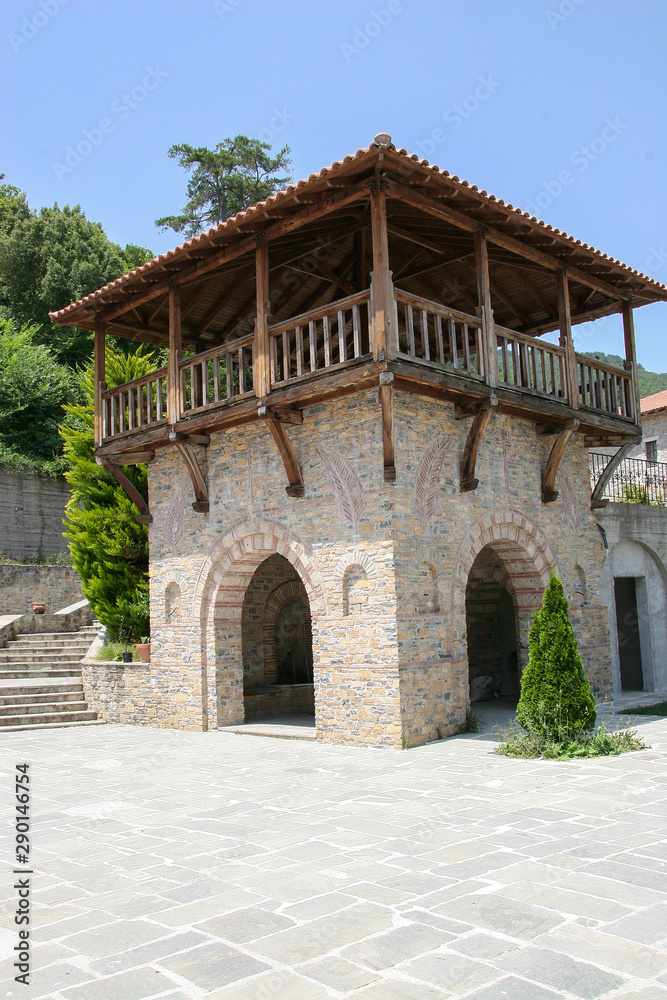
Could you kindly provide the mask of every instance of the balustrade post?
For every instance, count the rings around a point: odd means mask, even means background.
[[[268,320],[270,308],[269,289],[269,248],[268,243],[265,239],[258,237],[256,253],[256,312],[254,338],[254,383],[256,396],[261,398],[268,395],[271,390],[270,343],[268,327]]]
[[[559,340],[560,346],[565,349],[565,367],[568,402],[571,408],[579,409],[579,384],[577,374],[577,366],[576,357],[572,335],[570,299],[569,294],[569,285],[566,266],[557,272],[559,321],[560,335]]]
[[[180,420],[182,407],[180,373],[179,364],[182,357],[181,302],[180,286],[171,285],[169,291],[169,352],[167,378],[167,417],[170,424],[174,425]]]
[[[499,379],[497,349],[497,340],[492,306],[489,276],[488,249],[483,227],[474,235],[476,268],[479,306],[481,315],[484,350],[484,363],[486,383],[493,388],[497,387]]]
[[[391,272],[389,268],[389,257],[386,206],[386,196],[381,178],[376,176],[373,182],[370,201],[372,232],[373,270],[371,277],[372,350],[375,360],[396,358],[398,331],[396,319],[397,311]]]
[[[105,341],[106,325],[103,321],[96,324],[94,339],[94,446],[99,447],[104,441],[104,423],[102,393],[106,387],[105,348]]]
[[[631,397],[631,402],[634,410],[633,415],[636,424],[641,424],[641,409],[638,376],[634,327],[634,318],[632,304],[630,300],[622,302],[622,310],[626,359],[624,367],[631,373],[632,386]]]

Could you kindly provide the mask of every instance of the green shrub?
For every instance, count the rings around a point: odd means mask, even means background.
[[[517,722],[527,731],[560,744],[576,739],[584,732],[593,728],[596,720],[596,712],[590,686],[585,677],[568,615],[569,607],[562,584],[552,573],[540,608],[535,610],[529,634],[529,661],[521,677],[521,694],[517,708]]]
[[[531,726],[524,732],[513,723],[507,730],[499,730],[499,746],[492,752],[510,757],[534,759],[539,758],[565,760],[615,755],[649,748],[638,736],[636,730],[609,731],[604,723],[593,733],[581,733],[575,739],[555,740]]]

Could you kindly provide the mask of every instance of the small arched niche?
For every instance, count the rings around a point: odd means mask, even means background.
[[[164,599],[165,605],[165,619],[168,624],[172,624],[180,618],[181,613],[182,599],[181,590],[178,584],[172,581],[166,586]]]
[[[419,565],[417,573],[417,608],[420,614],[437,613],[440,611],[440,602],[437,571],[431,563],[422,561]]]
[[[343,578],[343,615],[348,616],[362,615],[366,613],[370,599],[370,582],[367,574],[361,565],[355,564],[348,567]]]

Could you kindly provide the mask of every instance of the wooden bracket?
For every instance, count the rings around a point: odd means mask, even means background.
[[[557,473],[560,462],[571,437],[578,429],[580,422],[579,418],[574,418],[561,425],[551,449],[543,475],[542,482],[541,498],[543,503],[552,503],[558,498],[559,494],[554,488]]]
[[[119,467],[107,459],[96,457],[96,463],[102,467],[112,475],[124,490],[132,502],[137,508],[139,513],[134,516],[137,522],[143,524],[151,524],[153,519],[148,507],[147,503],[131,481]]]
[[[209,513],[209,500],[206,482],[193,447],[192,440],[195,436],[189,437],[179,433],[172,432],[169,436],[170,442],[175,443],[184,461],[190,475],[196,499],[191,508],[198,513]]]
[[[486,399],[479,403],[474,414],[473,422],[468,433],[463,455],[460,480],[460,492],[466,492],[475,491],[479,482],[475,475],[476,460],[479,448],[491,411],[491,407],[497,404],[497,398],[493,395],[490,399]]]
[[[471,397],[465,398],[460,402],[455,404],[454,415],[456,420],[460,420],[475,416],[479,412],[481,408],[498,405],[498,399],[494,392],[488,397]]]
[[[286,488],[287,495],[294,497],[304,497],[304,487],[301,473],[295,451],[279,416],[267,406],[258,406],[258,416],[266,421],[275,442],[284,464],[289,484]]]
[[[393,391],[394,374],[390,372],[381,372],[379,376],[379,399],[382,415],[383,458],[384,482],[395,482],[396,478],[394,441],[393,408]]]
[[[611,457],[600,476],[593,490],[591,497],[591,509],[597,509],[606,507],[609,501],[601,497],[606,486],[616,469],[627,455],[635,446],[636,442],[630,441],[622,445],[616,453]]]
[[[271,408],[272,414],[283,424],[302,425],[303,421],[303,414],[301,410]]]

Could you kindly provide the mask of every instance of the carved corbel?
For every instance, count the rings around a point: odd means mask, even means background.
[[[270,408],[262,405],[258,407],[258,416],[266,422],[283,461],[289,484],[286,488],[287,495],[294,497],[304,497],[304,486],[297,457],[280,416]]]
[[[172,432],[169,436],[170,442],[175,443],[184,461],[190,475],[196,499],[192,506],[193,511],[200,513],[209,513],[209,503],[208,492],[205,478],[194,450],[193,443],[206,446],[211,439],[205,435],[193,435],[189,437],[183,434]]]
[[[629,453],[636,445],[636,441],[629,441],[621,446],[617,452],[612,456],[602,472],[593,490],[591,498],[591,509],[600,509],[607,506],[609,501],[601,496],[605,489],[614,472]]]
[[[493,394],[490,398],[482,400],[476,407],[472,424],[469,430],[464,450],[461,468],[460,483],[460,492],[467,492],[474,491],[478,486],[479,482],[475,475],[476,461],[479,449],[492,408],[498,405],[498,398]],[[457,414],[459,419],[472,414],[468,412]]]
[[[111,461],[104,458],[96,457],[96,463],[102,467],[113,476],[126,493],[139,512],[135,515],[135,519],[138,523],[145,524],[151,524],[153,519],[148,507],[147,503],[131,481],[120,468]]]
[[[542,502],[546,504],[553,502],[558,498],[559,494],[554,488],[557,473],[560,462],[571,437],[578,429],[580,422],[579,418],[574,418],[561,425],[551,449],[543,475],[541,496]]]
[[[383,459],[384,482],[395,482],[396,478],[394,440],[393,407],[393,391],[394,373],[385,371],[379,374],[379,399],[382,415]]]

